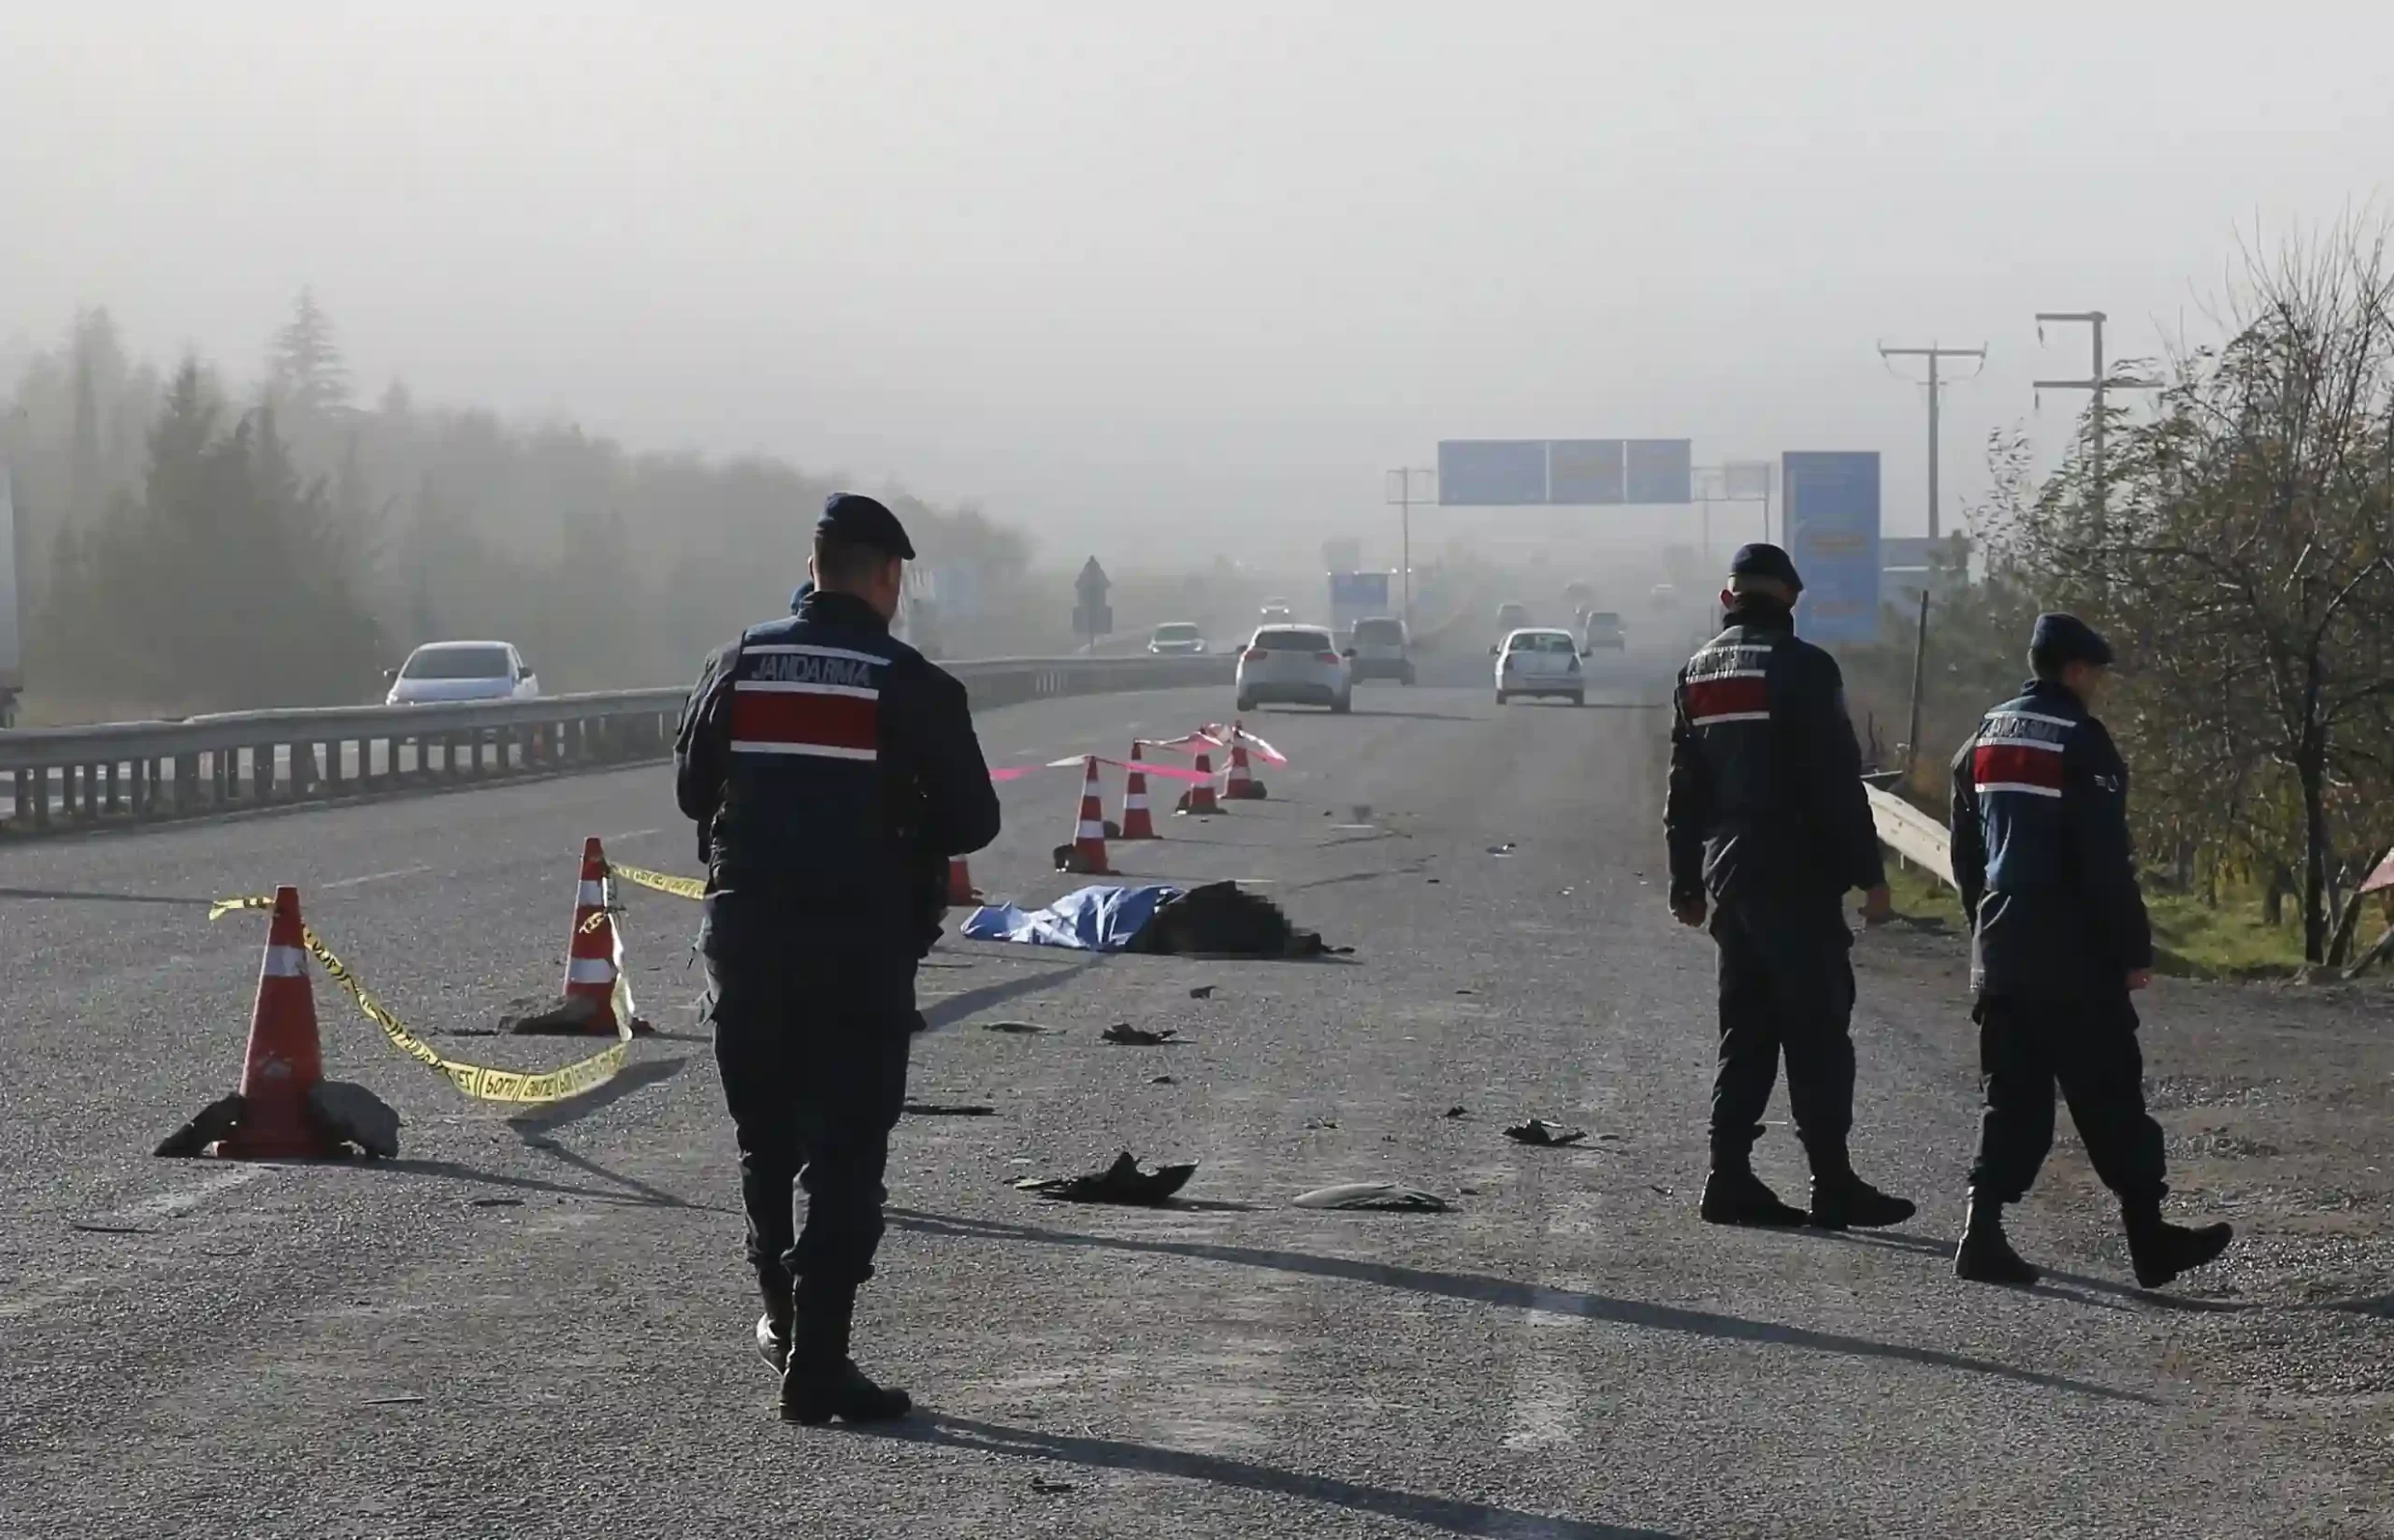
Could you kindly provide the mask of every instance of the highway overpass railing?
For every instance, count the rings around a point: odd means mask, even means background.
[[[687,689],[671,688],[567,695],[533,700],[273,710],[0,733],[0,832],[11,835],[205,815],[239,810],[654,761],[667,756]],[[966,684],[976,711],[1060,697],[1231,684],[1235,655],[1196,656],[977,660],[942,664]]]

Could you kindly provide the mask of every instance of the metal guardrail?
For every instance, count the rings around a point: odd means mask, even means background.
[[[1956,886],[1951,871],[1949,831],[1936,818],[1881,788],[1865,785],[1881,842],[1906,860],[1930,872],[1950,887]]]
[[[15,793],[0,833],[16,834],[120,822],[149,822],[256,807],[643,762],[665,756],[688,691],[675,688],[566,695],[534,700],[300,709],[222,713],[189,718],[0,732],[0,786]],[[942,664],[965,684],[975,711],[1045,698],[1230,683],[1235,658],[1220,656],[978,660]]]

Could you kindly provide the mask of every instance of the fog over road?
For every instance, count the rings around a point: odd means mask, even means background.
[[[1957,943],[1895,926],[1859,941],[1857,1166],[1924,1206],[1919,1221],[1882,1235],[1735,1232],[1696,1222],[1713,1035],[1711,945],[1666,914],[1659,842],[1663,715],[1646,669],[1612,669],[1589,706],[1497,705],[1468,657],[1445,687],[1362,686],[1351,716],[1280,711],[1247,719],[1293,763],[1259,767],[1272,798],[1113,851],[1132,876],[1249,882],[1354,956],[1297,964],[1089,956],[944,939],[927,966],[914,1096],[995,1106],[994,1117],[906,1117],[891,1159],[892,1227],[858,1322],[858,1359],[922,1408],[891,1434],[784,1427],[754,1350],[731,1147],[687,956],[696,906],[635,889],[624,922],[636,994],[662,1030],[602,1092],[511,1120],[398,1056],[317,975],[327,1073],[370,1084],[406,1115],[405,1159],[368,1169],[154,1161],[155,1140],[237,1081],[264,928],[255,914],[208,921],[206,900],[297,884],[310,922],[381,997],[455,1057],[524,1067],[565,1061],[576,1045],[480,1036],[512,1003],[555,995],[584,835],[627,865],[696,870],[662,768],[11,846],[0,864],[0,1536],[1255,1535],[2363,1535],[2393,1533],[2381,1384],[2319,1389],[2394,1360],[2386,1313],[2310,1309],[2259,1249],[2160,1298],[2133,1289],[2113,1216],[2067,1135],[2014,1232],[2055,1281],[2027,1293],[1958,1284],[1947,1262],[1976,1118],[1975,1047]],[[1039,701],[980,719],[993,765],[1125,750],[1228,713],[1226,689]],[[1004,784],[1006,832],[971,865],[983,889],[1042,900],[1079,884],[1046,869],[1074,818],[1072,772]],[[1199,1166],[1174,1209],[1047,1204],[1007,1184],[1102,1164],[1120,1150]],[[1322,1213],[1289,1205],[1305,1188],[1363,1178],[1415,1183],[1454,1202],[1447,1216]],[[1778,1100],[1757,1167],[1798,1198],[1802,1160]],[[1518,1147],[1500,1128],[1536,1114],[1591,1130],[1582,1148]],[[2154,1072],[2187,1072],[2166,985],[2146,1014]],[[1118,1020],[1182,1033],[1160,1049],[1104,1045],[1098,1033]]]

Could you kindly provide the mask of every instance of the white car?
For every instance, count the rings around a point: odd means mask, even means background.
[[[1270,597],[1263,599],[1260,613],[1260,620],[1265,624],[1288,624],[1293,621],[1292,612],[1285,598]]]
[[[1331,631],[1320,626],[1269,626],[1259,627],[1241,653],[1236,670],[1236,704],[1242,712],[1266,702],[1325,705],[1334,713],[1347,713],[1351,708],[1351,673],[1348,658],[1336,646]]]
[[[1517,697],[1560,696],[1576,705],[1584,705],[1585,684],[1580,664],[1581,654],[1568,631],[1555,628],[1522,628],[1510,631],[1502,642],[1489,649],[1497,658],[1494,675],[1496,701],[1501,706]]]
[[[415,649],[400,669],[385,672],[391,685],[384,704],[397,705],[539,698],[541,692],[539,680],[512,643],[492,640],[428,642]]]
[[[1586,615],[1583,637],[1584,655],[1592,655],[1594,650],[1623,651],[1626,645],[1621,615],[1611,612],[1591,612]]]
[[[1206,643],[1198,626],[1191,623],[1165,623],[1155,626],[1147,650],[1152,655],[1201,655],[1206,652]]]

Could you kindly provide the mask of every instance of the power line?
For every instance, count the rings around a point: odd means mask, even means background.
[[[1940,377],[1940,361],[1948,357],[1972,357],[1981,361],[1982,372],[1986,353],[1984,345],[1974,349],[1946,348],[1935,344],[1925,347],[1891,348],[1882,344],[1878,350],[1883,359],[1903,356],[1921,356],[1928,359],[1927,388],[1928,395],[1927,534],[1933,542],[1940,533],[1940,425],[1941,384]]]

